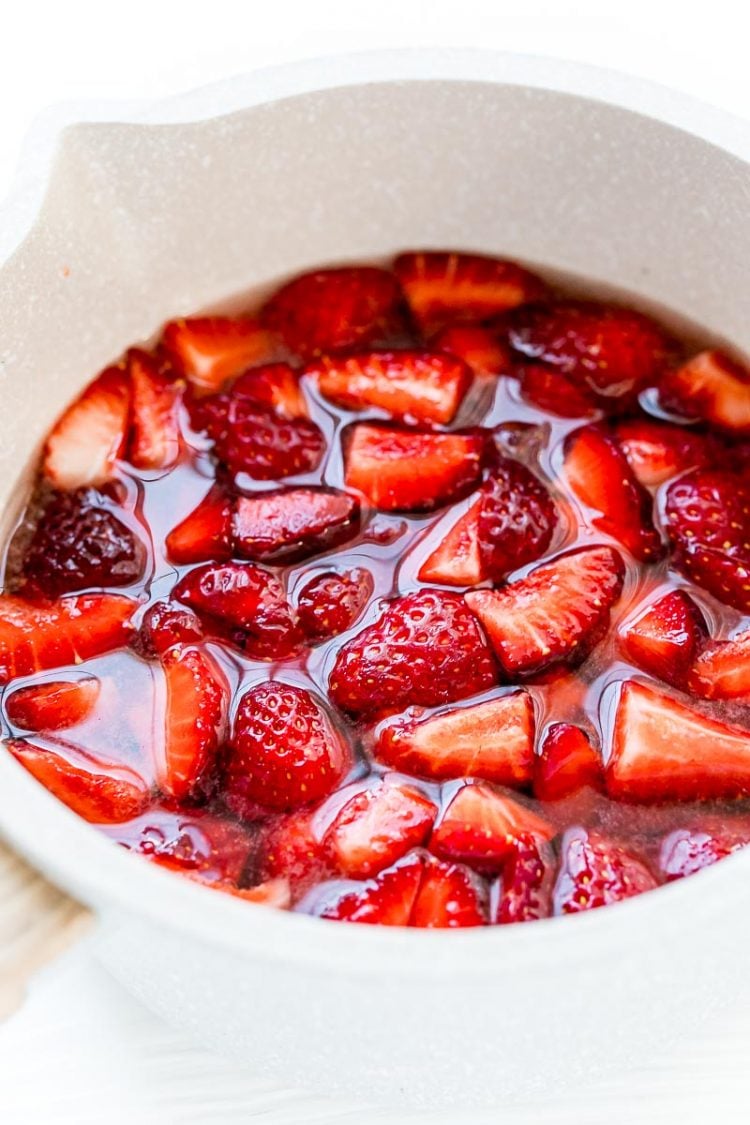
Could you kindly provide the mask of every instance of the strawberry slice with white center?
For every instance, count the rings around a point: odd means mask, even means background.
[[[628,681],[623,685],[615,716],[611,752],[606,766],[607,791],[615,800],[652,801],[685,800],[709,800],[750,795],[750,733],[710,718],[672,697],[636,681]]]
[[[549,916],[552,908],[551,895],[555,872],[555,862],[553,850],[549,844],[545,844],[537,838],[527,838],[520,841],[504,865],[500,879],[493,889],[494,906],[491,921],[496,924],[510,924],[530,921]]]
[[[519,691],[484,702],[449,711],[418,722],[401,719],[383,727],[379,734],[375,749],[378,759],[401,771],[439,780],[467,777],[475,777],[509,786],[524,786],[531,781],[534,763],[534,707],[529,694]]]
[[[512,369],[512,362],[507,347],[499,341],[494,333],[483,327],[467,324],[448,325],[431,340],[431,348],[448,352],[460,358],[472,371],[477,378],[491,378],[510,373]]]
[[[696,656],[688,675],[687,685],[690,692],[704,699],[740,699],[750,696],[750,630],[745,630],[732,639],[710,643]]]
[[[296,561],[339,545],[356,536],[360,522],[360,507],[356,498],[342,491],[324,488],[297,488],[239,497],[236,503],[232,523],[233,536],[238,555],[254,560],[274,562]]]
[[[711,449],[705,435],[695,433],[685,427],[640,418],[621,421],[616,424],[613,432],[638,482],[645,487],[656,487],[675,476],[688,470],[708,464],[711,459]]]
[[[168,650],[162,658],[166,687],[165,733],[162,759],[157,766],[159,788],[167,795],[181,800],[193,794],[213,764],[226,730],[229,693],[224,675],[212,658],[197,648],[177,645]]]
[[[582,827],[573,827],[566,832],[562,841],[560,867],[553,893],[553,911],[556,915],[582,912],[621,901],[657,887],[657,880],[641,858],[597,833]]]
[[[431,856],[426,858],[421,881],[412,908],[409,925],[419,928],[462,928],[488,925],[488,911],[487,890],[481,879],[465,866],[439,860]]]
[[[124,456],[128,430],[131,395],[130,380],[124,366],[113,366],[103,371],[66,410],[50,432],[44,448],[42,468],[43,475],[58,489],[65,491],[91,486],[99,486],[113,479],[118,459]]]
[[[180,564],[188,564],[212,560],[230,559],[232,552],[232,519],[234,503],[221,486],[215,485],[210,488],[199,505],[168,533],[165,542],[167,553],[171,561]]]
[[[557,663],[579,663],[600,639],[609,621],[610,609],[620,596],[624,573],[622,561],[616,551],[608,547],[596,547],[569,553],[537,568],[525,578],[502,589],[473,591],[465,595],[465,601],[484,628],[502,667],[510,677],[533,674]]]
[[[470,784],[462,787],[451,800],[430,839],[430,850],[443,859],[463,863],[484,874],[497,873],[525,840],[548,841],[556,835],[556,829],[527,807],[483,784]]]
[[[174,320],[165,326],[162,343],[177,369],[191,385],[197,394],[208,394],[220,390],[224,384],[251,366],[282,358],[279,341],[276,336],[251,317],[226,317],[215,316]]]
[[[541,750],[535,761],[534,792],[538,800],[549,801],[563,799],[587,787],[602,790],[604,786],[604,776],[602,758],[582,729],[569,723],[555,723],[550,726],[545,734]]]
[[[9,719],[16,726],[31,731],[43,732],[64,729],[77,725],[87,719],[95,707],[100,692],[101,682],[93,675],[69,680],[48,681],[17,689],[6,699],[5,708]]]
[[[410,850],[423,844],[428,837],[437,813],[435,804],[413,787],[387,779],[377,785],[361,791],[345,803],[325,834],[324,845],[331,862],[343,875],[353,878],[366,878],[393,864]]]
[[[178,422],[179,388],[160,369],[153,357],[140,349],[133,349],[127,354],[128,371],[131,383],[132,409],[130,448],[129,460],[135,467],[149,470],[166,468],[176,461],[179,450],[179,431]]]
[[[660,385],[660,401],[665,408],[690,418],[699,418],[733,434],[742,435],[750,434],[750,368],[718,350],[708,350],[700,353],[675,371],[668,373]]]
[[[619,629],[619,642],[624,655],[642,670],[674,686],[684,687],[688,673],[707,635],[705,619],[697,605],[685,590],[677,589],[669,592],[625,622]]]
[[[408,926],[422,879],[424,864],[422,854],[415,854],[382,871],[378,875],[364,883],[356,884],[349,890],[337,895],[340,884],[323,885],[316,896],[313,911],[323,918],[354,923],[399,926]]]

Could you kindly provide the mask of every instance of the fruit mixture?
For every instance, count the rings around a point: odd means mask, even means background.
[[[714,348],[696,352],[649,316],[622,305],[572,298],[519,265],[477,254],[404,252],[391,265],[320,269],[285,283],[251,314],[173,320],[150,350],[135,348],[96,377],[56,423],[46,440],[36,485],[6,553],[0,624],[3,734],[10,754],[60,800],[125,848],[228,894],[329,919],[417,927],[459,927],[520,922],[611,904],[699,870],[750,842],[750,367]]]

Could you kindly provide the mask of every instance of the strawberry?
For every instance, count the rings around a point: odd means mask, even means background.
[[[386,779],[374,787],[360,791],[343,806],[325,834],[324,845],[334,867],[344,875],[353,878],[367,878],[390,866],[412,848],[424,844],[430,832],[437,812],[434,803],[412,787]]]
[[[163,654],[176,645],[197,643],[203,639],[203,631],[199,619],[190,609],[167,600],[156,602],[150,606],[143,618],[135,647],[147,658]]]
[[[750,795],[750,734],[710,718],[668,695],[635,681],[627,681],[622,688],[615,716],[611,752],[607,764],[607,791],[613,799],[639,801],[706,800]]]
[[[436,350],[448,352],[460,358],[471,370],[477,378],[494,377],[509,373],[511,369],[511,362],[508,348],[499,341],[494,333],[483,327],[466,324],[448,325],[431,340],[431,347]]]
[[[5,707],[8,718],[16,726],[32,731],[52,731],[69,728],[86,720],[94,709],[100,690],[100,682],[95,676],[86,676],[73,680],[48,681],[17,689],[6,700]]]
[[[687,686],[691,693],[705,699],[743,699],[750,695],[750,630],[745,630],[729,640],[720,640],[709,644],[697,654],[689,670]]]
[[[413,904],[409,925],[420,928],[464,928],[488,924],[486,887],[467,867],[429,857],[425,861],[424,869],[416,898]]]
[[[520,691],[458,709],[448,711],[419,722],[402,719],[383,728],[379,733],[375,749],[378,759],[401,771],[439,780],[473,776],[509,786],[524,786],[531,780],[534,760],[534,707],[529,694]]]
[[[298,898],[315,884],[320,882],[330,874],[330,866],[322,844],[312,825],[313,814],[307,807],[293,812],[278,815],[263,825],[260,835],[260,847],[257,852],[259,863],[258,876],[264,880],[280,877],[289,878],[293,897]]]
[[[232,526],[233,504],[230,498],[220,486],[213,485],[198,506],[174,528],[169,533],[166,538],[167,554],[172,561],[179,564],[190,564],[212,559],[217,561],[230,558],[232,553]]]
[[[582,418],[594,416],[598,411],[597,403],[592,393],[555,369],[536,364],[527,364],[517,370],[523,399],[544,411],[565,418]]]
[[[615,426],[613,433],[629,464],[638,482],[645,487],[659,486],[669,479],[690,469],[707,465],[711,458],[710,447],[705,437],[684,427],[640,418],[619,421]]]
[[[137,603],[123,596],[111,594],[88,594],[65,597],[50,605],[36,605],[11,595],[0,595],[0,683],[6,683],[17,677],[32,675],[40,671],[80,662],[126,644],[129,637],[129,619],[137,608]]]
[[[284,659],[300,649],[301,638],[281,581],[274,573],[249,563],[228,562],[219,564],[207,563],[188,572],[173,589],[172,597],[189,606],[198,613],[206,629],[234,642],[257,659]]]
[[[176,461],[179,451],[179,429],[178,422],[179,388],[159,369],[159,365],[149,353],[139,349],[130,349],[127,358],[127,365],[131,386],[132,413],[129,461],[137,468],[149,470],[166,468]]]
[[[732,825],[721,824],[715,827],[706,825],[699,827],[678,829],[666,836],[661,844],[659,856],[659,868],[664,877],[669,881],[690,875],[709,866],[750,843],[750,831],[739,831]]]
[[[595,832],[582,827],[573,827],[566,832],[562,840],[560,868],[553,892],[553,912],[557,915],[581,912],[618,902],[656,887],[657,881],[646,865],[639,857]]]
[[[130,381],[121,365],[105,369],[65,411],[50,432],[44,448],[42,470],[44,476],[55,488],[66,491],[86,487],[101,485],[114,478],[117,460],[124,455],[127,435],[130,404]]]
[[[563,300],[544,304],[537,304],[515,310],[510,317],[509,343],[525,360],[544,365],[565,377],[604,407],[617,408],[632,401],[642,389],[657,382],[671,354],[671,344],[659,326],[648,317],[626,308],[593,301]]]
[[[408,301],[414,319],[425,333],[450,322],[459,321],[475,322],[489,319],[525,302],[542,298],[546,288],[542,280],[516,263],[478,254],[434,251],[403,253],[394,261],[394,270]]]
[[[232,386],[232,395],[236,397],[244,397],[270,408],[280,417],[289,420],[306,417],[309,413],[297,372],[287,363],[273,363],[251,368],[238,378]]]
[[[443,859],[463,863],[484,874],[496,873],[526,840],[548,841],[557,833],[552,826],[523,805],[483,784],[468,784],[459,789],[446,808],[430,839],[430,850]]]
[[[371,406],[385,410],[393,419],[414,422],[431,422],[447,424],[452,421],[472,380],[472,370],[459,358],[438,352],[401,350],[386,352],[359,352],[336,356],[324,356],[306,368],[304,373],[317,380],[320,391],[324,397],[351,410],[362,410]]]
[[[355,923],[401,926],[409,925],[414,904],[422,880],[424,861],[419,854],[405,858],[366,882],[353,885],[351,890],[329,898],[324,884],[316,912],[322,918]],[[335,892],[339,890],[341,884],[333,883],[330,889]]]
[[[700,609],[685,590],[675,589],[643,608],[621,626],[618,633],[620,646],[625,656],[642,670],[674,686],[684,686],[687,675],[706,637],[706,623]]]
[[[356,424],[350,431],[345,451],[345,481],[347,486],[362,492],[374,507],[386,510],[427,511],[467,494],[479,479],[485,448],[484,438],[479,434],[445,433],[425,433],[372,424]]]
[[[677,568],[720,600],[744,612],[750,612],[750,484],[744,476],[717,470],[697,469],[670,484],[667,492],[665,510],[666,528],[673,548],[672,561]]]
[[[537,673],[556,663],[579,663],[600,639],[608,623],[610,609],[620,596],[624,573],[622,561],[616,551],[608,547],[595,547],[569,553],[537,568],[525,578],[499,590],[480,590],[465,594],[465,601],[485,629],[502,667],[509,677]]]
[[[273,562],[291,562],[331,549],[354,537],[359,530],[360,510],[357,500],[344,492],[332,488],[301,488],[280,490],[239,497],[236,503],[232,526],[237,552],[245,558]]]
[[[698,418],[733,434],[741,435],[750,434],[750,369],[720,351],[708,350],[700,353],[676,370],[668,373],[661,383],[659,395],[661,403],[666,409],[690,418]]]
[[[589,787],[599,790],[604,789],[604,778],[602,761],[599,753],[595,750],[585,732],[580,728],[568,723],[554,723],[546,731],[540,753],[535,761],[534,782],[534,793],[539,800],[553,801],[565,798],[585,787]]]
[[[549,916],[551,912],[551,893],[554,880],[554,859],[551,847],[536,838],[527,837],[519,841],[504,865],[500,881],[496,888],[495,903],[491,920],[496,924],[510,924],[530,921]]]
[[[219,391],[224,384],[252,365],[275,359],[279,353],[279,344],[274,335],[252,318],[211,316],[175,320],[167,324],[163,330],[162,344],[177,369],[187,380],[198,395]]]
[[[298,276],[277,290],[264,306],[261,315],[263,323],[281,336],[291,350],[304,358],[311,358],[323,352],[361,346],[377,340],[384,340],[399,328],[399,305],[401,297],[396,279],[385,270],[369,267],[348,267],[320,270]]]
[[[24,741],[10,740],[5,744],[17,761],[56,797],[84,819],[92,823],[107,824],[130,820],[144,811],[151,799],[150,791],[144,779],[134,769],[97,759],[91,755],[65,743],[49,743],[43,747]]]
[[[661,539],[653,524],[653,502],[651,496],[637,480],[624,454],[613,437],[600,426],[589,425],[573,433],[567,440],[565,450],[564,473],[570,487],[583,504],[601,514],[592,517],[593,526],[611,536],[624,546],[640,561],[649,562],[658,559],[662,551]]]
[[[375,587],[371,573],[367,570],[357,567],[339,574],[334,571],[319,573],[304,586],[299,595],[297,607],[299,624],[308,638],[314,641],[320,641],[337,635],[351,628],[360,617]]]
[[[479,518],[482,502],[482,496],[472,503],[471,507],[453,523],[447,533],[421,566],[417,576],[420,582],[432,582],[452,586],[464,587],[478,585],[485,578],[482,545],[479,539]]]
[[[339,651],[330,677],[329,692],[334,703],[345,710],[357,713],[373,712],[386,708],[397,709],[410,705],[430,706],[453,701],[487,689],[495,683],[495,670],[490,652],[474,620],[458,595],[435,590],[422,590],[395,599],[387,604],[380,618],[348,641]]]
[[[167,795],[181,800],[193,794],[212,766],[226,729],[228,701],[228,686],[221,670],[207,654],[194,647],[178,645],[168,650],[162,658],[166,688],[165,736],[162,760],[157,767],[159,788]]]
[[[313,696],[307,690],[285,683],[270,681],[252,687],[240,699],[235,718],[230,750],[225,767],[223,793],[228,806],[239,816],[245,816],[252,803],[278,810],[291,810],[326,796],[335,786],[350,763],[350,752],[342,736]]]

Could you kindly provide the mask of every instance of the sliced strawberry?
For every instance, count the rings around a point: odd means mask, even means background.
[[[452,321],[478,322],[496,316],[525,302],[538,299],[544,295],[546,287],[540,278],[513,262],[477,254],[435,251],[399,254],[394,263],[394,269],[409,304],[413,317],[425,333]]]
[[[615,717],[611,752],[607,765],[607,791],[615,799],[642,801],[683,800],[707,800],[750,795],[750,733],[712,719],[669,696],[635,681],[628,681],[623,686]]]
[[[128,850],[135,851],[164,866],[194,875],[202,881],[237,885],[243,877],[250,858],[253,838],[246,828],[230,820],[199,809],[176,811],[160,805],[156,805],[147,812],[107,833],[113,839]]]
[[[416,789],[386,779],[373,788],[362,790],[344,805],[327,831],[324,842],[327,852],[334,867],[346,876],[353,878],[367,878],[391,865],[413,848],[423,844],[430,832],[437,812],[436,806]]]
[[[667,530],[673,549],[672,560],[675,566],[718,599],[744,612],[750,612],[750,484],[745,476],[717,470],[699,469],[691,472],[671,484],[667,492],[665,511]]]
[[[529,694],[520,691],[462,708],[449,711],[419,722],[402,719],[384,727],[379,734],[376,746],[376,757],[400,771],[440,780],[467,777],[476,777],[510,786],[522,786],[531,781],[534,761],[534,707]]]
[[[373,592],[374,584],[371,573],[366,569],[357,567],[342,573],[332,571],[321,573],[311,579],[300,592],[297,606],[299,623],[308,638],[315,641],[327,639],[348,630],[360,617]]]
[[[5,744],[17,761],[56,797],[87,821],[100,824],[116,823],[129,820],[143,812],[152,797],[145,781],[134,769],[99,760],[75,747],[62,743],[48,744],[43,747],[24,741],[10,740]]]
[[[486,887],[467,867],[429,857],[425,862],[423,874],[411,913],[410,926],[421,928],[463,928],[488,924]]]
[[[65,597],[50,605],[34,605],[12,595],[0,595],[0,684],[20,676],[27,676],[43,670],[80,662],[126,644],[130,634],[129,621],[138,604],[127,597],[111,594],[88,594]]]
[[[557,833],[552,825],[535,814],[529,808],[483,784],[471,784],[460,788],[444,812],[430,839],[430,850],[444,859],[463,863],[484,874],[491,874],[499,871],[520,845],[528,840],[548,841]]]
[[[563,838],[561,852],[561,864],[553,894],[553,912],[557,915],[581,912],[618,902],[657,887],[657,881],[644,862],[637,856],[595,832],[582,827],[568,829]]]
[[[489,649],[474,620],[458,595],[435,590],[423,590],[395,599],[388,603],[380,619],[360,632],[340,649],[330,677],[329,692],[334,702],[344,710],[366,713],[388,708],[397,709],[410,705],[430,706],[453,701],[487,689],[495,683],[495,670]]]
[[[357,500],[343,491],[324,488],[298,488],[256,494],[238,498],[233,518],[233,534],[238,554],[250,559],[273,562],[298,560],[330,549],[354,537],[359,530],[360,510]]]
[[[617,552],[607,547],[596,547],[569,553],[537,568],[525,578],[499,590],[480,590],[465,594],[466,603],[482,624],[505,672],[511,677],[536,673],[556,663],[579,663],[600,639],[608,623],[610,609],[620,596],[624,574],[622,562]]]
[[[117,460],[124,455],[127,435],[130,403],[130,381],[125,370],[121,366],[108,368],[100,374],[66,410],[50,432],[45,445],[42,468],[43,474],[56,488],[67,491],[85,487],[98,486],[114,478]]]
[[[279,344],[275,336],[251,317],[235,318],[214,316],[175,320],[167,324],[163,332],[162,343],[179,372],[185,377],[198,394],[217,392],[227,382],[250,366],[276,359],[279,353]]]
[[[639,418],[620,421],[614,426],[614,435],[639,483],[646,487],[659,486],[672,477],[693,468],[705,466],[711,459],[710,447],[705,437],[684,427]]]
[[[166,685],[165,737],[162,760],[158,767],[158,780],[161,791],[180,800],[191,795],[212,766],[227,727],[228,686],[221,670],[206,653],[190,646],[174,646],[162,658]]]
[[[649,493],[638,482],[617,442],[609,433],[599,426],[589,425],[573,433],[566,442],[564,468],[565,478],[576,496],[588,507],[601,514],[592,519],[593,526],[610,535],[629,550],[640,561],[649,562],[659,558],[662,551],[661,539],[653,523],[653,502]]]
[[[258,876],[264,880],[279,877],[289,878],[293,897],[297,899],[315,884],[320,882],[331,874],[330,865],[321,840],[313,830],[313,812],[306,808],[280,815],[265,824],[261,830],[258,854],[260,862]]]
[[[333,789],[350,763],[350,752],[342,736],[312,695],[304,689],[281,682],[272,681],[256,685],[241,697],[235,718],[230,752],[225,768],[223,793],[227,804],[237,815],[246,816],[251,803],[281,810],[291,810],[323,797]]]
[[[232,524],[233,502],[220,486],[215,485],[210,488],[199,505],[166,536],[166,547],[169,558],[179,564],[188,564],[211,560],[222,560],[230,558],[232,553]]]
[[[447,326],[432,339],[430,346],[436,350],[449,352],[462,360],[472,371],[477,378],[494,377],[509,373],[511,369],[511,361],[509,351],[490,330],[475,325],[457,324]]]
[[[289,420],[306,417],[309,413],[297,372],[287,363],[274,363],[251,368],[238,378],[232,386],[232,395],[246,398],[271,408],[279,417]]]
[[[676,588],[642,609],[620,627],[618,635],[621,649],[628,659],[644,671],[674,686],[684,686],[687,675],[706,637],[706,624],[702,613],[688,593]]]
[[[143,618],[135,647],[147,658],[166,653],[169,649],[179,644],[193,644],[203,640],[203,632],[200,621],[192,611],[184,606],[166,600],[157,602],[150,606]]]
[[[750,695],[750,630],[745,630],[730,640],[716,641],[707,645],[695,658],[689,671],[687,682],[688,690],[693,694],[705,699],[729,699],[744,698]]]
[[[546,412],[565,418],[582,418],[594,416],[598,411],[597,403],[593,394],[555,369],[536,364],[527,364],[518,370],[522,395],[524,399]]]
[[[279,333],[290,349],[302,357],[313,357],[323,352],[361,346],[377,340],[386,340],[399,326],[399,305],[401,296],[397,282],[388,271],[371,267],[349,267],[316,271],[298,276],[283,286],[268,300],[261,313],[263,324]]]
[[[363,493],[372,505],[383,510],[430,510],[468,493],[479,479],[485,447],[484,438],[478,434],[444,433],[424,433],[371,424],[356,424],[351,430],[345,453],[346,468],[345,477],[346,485]]]
[[[325,893],[325,884],[323,890],[322,901],[316,912],[323,918],[356,923],[401,926],[409,925],[415,901],[422,879],[424,861],[420,855],[407,857],[393,866],[382,871],[374,878],[330,899]],[[332,889],[338,890],[340,884],[333,884]]]
[[[179,450],[179,430],[178,421],[179,389],[160,369],[153,357],[141,349],[131,349],[127,356],[128,372],[131,381],[132,411],[129,461],[137,468],[150,470],[168,467],[176,460]]]
[[[660,401],[666,409],[691,418],[699,418],[737,435],[750,434],[750,369],[718,350],[707,350],[700,353],[678,369],[667,374],[660,386]]]
[[[479,519],[482,502],[481,496],[450,528],[448,532],[422,565],[418,573],[418,581],[440,583],[451,586],[465,587],[479,584],[484,578],[484,565],[479,537]]]
[[[452,421],[472,380],[472,370],[459,358],[438,352],[401,350],[386,352],[360,352],[339,356],[324,356],[305,369],[305,374],[317,379],[321,393],[329,400],[352,410],[361,410],[370,406],[382,409],[395,419],[413,422],[431,422],[447,424]]]
[[[582,729],[569,723],[555,723],[550,726],[546,732],[540,753],[535,762],[534,783],[534,792],[537,798],[544,801],[552,801],[565,798],[585,787],[601,790],[605,787],[602,759]]]
[[[659,868],[664,877],[669,881],[696,873],[722,859],[750,843],[750,831],[737,829],[733,824],[678,829],[672,832],[662,841],[659,857]]]
[[[86,676],[73,680],[48,681],[15,690],[6,700],[5,707],[9,720],[16,726],[31,731],[52,731],[69,728],[83,722],[93,711],[100,692],[100,682],[95,676]]]
[[[519,842],[505,863],[497,890],[496,899],[491,921],[497,924],[510,924],[530,921],[549,916],[552,908],[551,899],[552,886],[554,882],[554,857],[551,847],[538,839],[527,837]]]

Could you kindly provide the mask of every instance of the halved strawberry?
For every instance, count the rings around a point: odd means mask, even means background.
[[[482,624],[505,672],[511,677],[536,673],[556,663],[576,663],[583,660],[600,638],[608,623],[610,609],[620,596],[624,574],[623,564],[617,552],[608,547],[594,547],[569,553],[537,568],[525,578],[499,590],[480,590],[465,594],[466,603]]]
[[[359,531],[360,509],[356,498],[342,491],[328,488],[295,488],[238,497],[232,521],[233,536],[238,554],[250,559],[273,562],[298,560],[330,549],[352,538]]]
[[[546,412],[565,418],[581,418],[590,417],[598,413],[598,407],[594,395],[578,384],[555,369],[536,364],[526,364],[516,372],[520,381],[521,392],[524,399]]]
[[[371,267],[346,267],[314,271],[298,276],[275,292],[262,309],[261,318],[267,327],[279,333],[290,349],[305,358],[331,351],[365,345],[373,341],[384,341],[399,328],[399,305],[401,296],[397,280],[385,270]]]
[[[707,645],[695,658],[689,670],[687,682],[688,690],[693,694],[705,699],[727,699],[744,698],[750,696],[750,630],[745,630],[731,639],[716,641]]]
[[[618,902],[657,887],[657,880],[641,858],[595,832],[582,827],[573,827],[564,834],[561,849],[561,863],[553,893],[553,912],[557,915],[581,912]]]
[[[639,418],[619,421],[614,428],[614,436],[623,451],[638,482],[645,487],[659,486],[672,477],[691,469],[708,464],[711,458],[711,451],[706,437],[681,426]]]
[[[600,514],[593,517],[593,526],[610,535],[629,550],[640,561],[649,562],[659,558],[662,552],[662,543],[653,521],[653,502],[651,496],[637,480],[616,440],[600,426],[589,425],[573,433],[567,440],[565,450],[564,473],[568,483],[579,500]]]
[[[695,827],[677,829],[664,838],[661,844],[659,856],[659,868],[664,877],[669,881],[693,874],[715,863],[750,843],[750,830],[736,827],[730,823],[717,824],[701,824]]]
[[[43,747],[24,741],[10,740],[5,744],[17,761],[56,797],[87,821],[100,824],[118,823],[138,816],[149,804],[151,796],[147,782],[134,770],[125,766],[100,760],[85,752],[65,743],[48,743]]]
[[[611,752],[607,764],[607,791],[615,799],[642,801],[685,800],[707,800],[750,795],[750,733],[712,719],[670,696],[635,681],[627,681],[622,688],[615,716]]]
[[[50,432],[44,448],[42,468],[43,475],[59,490],[69,490],[102,484],[114,478],[117,460],[124,455],[127,436],[131,394],[129,377],[122,366],[113,366],[103,371],[66,410]]]
[[[579,727],[568,723],[553,723],[545,734],[540,753],[535,761],[534,782],[534,792],[537,798],[544,801],[552,801],[565,798],[585,787],[590,787],[601,791],[604,787],[604,776],[602,759],[584,731]]]
[[[553,849],[536,838],[522,839],[503,866],[502,875],[495,889],[495,903],[491,919],[495,924],[509,924],[531,921],[548,916],[552,912],[551,896],[555,870]]]
[[[480,477],[486,441],[478,434],[446,433],[425,433],[372,424],[357,424],[351,428],[345,450],[345,484],[362,492],[373,506],[385,510],[430,510],[468,493]]]
[[[53,731],[74,726],[84,721],[92,713],[100,692],[100,682],[94,675],[68,680],[48,681],[17,689],[6,699],[5,708],[9,719],[16,726],[31,731]]]
[[[394,270],[408,301],[413,317],[425,333],[450,322],[457,321],[477,322],[491,318],[528,301],[540,299],[547,289],[541,279],[516,263],[480,254],[435,251],[403,253],[394,261]]]
[[[661,383],[659,394],[662,405],[671,411],[692,418],[699,418],[734,434],[750,434],[750,369],[718,350],[708,350],[700,353],[678,369],[667,374]]]
[[[326,833],[323,844],[334,867],[346,876],[354,878],[368,878],[394,863],[412,848],[423,844],[430,832],[437,813],[436,805],[416,789],[386,778],[374,787],[360,791],[343,806]]]
[[[361,410],[370,406],[382,409],[395,419],[413,422],[431,422],[447,424],[452,421],[472,380],[472,370],[460,359],[446,353],[410,350],[359,352],[336,356],[324,356],[306,368],[304,374],[316,379],[321,392],[326,398],[351,410]]]
[[[129,460],[135,467],[150,470],[164,468],[174,463],[179,453],[179,429],[178,422],[179,388],[159,369],[159,365],[149,353],[139,349],[130,349],[127,358],[128,372],[131,384],[132,410]]]
[[[350,763],[350,751],[342,735],[316,700],[307,690],[285,683],[270,681],[254,686],[241,697],[235,716],[229,754],[225,764],[223,792],[227,804],[237,815],[245,817],[253,805],[280,810],[291,810],[322,798],[333,789]]]
[[[186,646],[173,646],[162,657],[166,688],[165,735],[162,758],[157,767],[159,788],[168,796],[183,799],[193,794],[209,769],[213,766],[216,753],[223,739],[227,724],[228,688],[224,675],[212,658],[197,648]]]
[[[148,658],[165,653],[177,644],[193,644],[199,642],[204,638],[200,620],[189,608],[166,600],[156,602],[150,606],[143,618],[135,647]]]
[[[373,591],[374,585],[372,574],[364,568],[356,567],[342,573],[332,571],[320,573],[314,577],[304,586],[299,595],[297,605],[299,623],[308,638],[314,641],[326,639],[346,631],[359,619]]]
[[[275,336],[251,317],[229,317],[211,316],[175,320],[165,325],[162,343],[179,372],[186,378],[197,394],[205,394],[219,391],[224,384],[251,366],[281,358],[279,344]]]
[[[244,397],[269,407],[280,417],[289,420],[307,417],[309,412],[301,387],[298,373],[287,363],[273,363],[250,368],[234,382],[231,394],[236,397]]]
[[[50,605],[36,605],[11,595],[0,595],[0,683],[5,683],[17,677],[31,675],[39,671],[80,662],[126,644],[130,636],[129,620],[137,608],[136,602],[124,596],[111,594],[86,594],[64,597]]]
[[[496,377],[510,372],[512,366],[509,352],[506,346],[499,341],[495,333],[483,327],[467,324],[456,324],[445,327],[430,341],[433,349],[449,352],[458,357],[469,367],[477,378]]]
[[[169,558],[180,565],[205,561],[230,559],[232,552],[232,524],[233,502],[222,487],[213,485],[196,508],[168,533],[165,543]]]
[[[331,874],[330,865],[321,840],[313,828],[313,811],[304,808],[293,812],[279,815],[268,821],[261,827],[256,855],[258,862],[257,876],[262,880],[281,877],[289,878],[293,897],[297,899],[315,884],[320,882]]]
[[[458,595],[435,590],[421,590],[388,602],[380,619],[357,634],[340,649],[330,677],[329,690],[332,699],[340,708],[357,713],[369,713],[388,708],[397,709],[410,705],[430,706],[453,701],[487,689],[495,683],[495,670],[489,649],[476,623]]]
[[[621,625],[618,631],[620,647],[627,658],[644,671],[675,686],[684,686],[687,675],[707,635],[705,619],[698,606],[684,589],[675,589],[638,611],[636,615]]]
[[[315,912],[322,918],[355,923],[401,926],[408,926],[423,874],[424,860],[420,854],[406,857],[369,880],[333,897],[326,894],[328,889],[324,883]],[[330,890],[337,893],[340,888],[340,884],[333,883]]]
[[[666,528],[673,548],[672,561],[677,568],[720,600],[744,612],[750,612],[750,484],[744,475],[719,470],[697,469],[676,480],[668,487],[665,509]]]
[[[410,926],[421,928],[462,928],[486,925],[488,921],[486,888],[479,878],[465,866],[441,861],[431,856],[426,858],[419,888],[411,910]]]
[[[382,728],[378,736],[375,751],[380,760],[401,771],[439,780],[467,777],[476,777],[510,786],[524,786],[531,781],[534,761],[534,706],[528,693],[519,691],[480,703],[445,712],[419,722],[401,719]]]
[[[482,502],[481,495],[462,516],[452,524],[446,535],[423,563],[418,573],[418,581],[440,583],[451,586],[465,587],[479,584],[484,578],[484,565],[479,537],[479,518]]]
[[[556,834],[556,829],[525,806],[483,784],[469,784],[459,789],[446,808],[430,839],[430,850],[443,859],[463,863],[484,874],[497,873],[525,840],[548,841]]]

